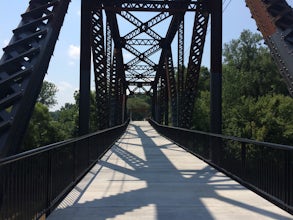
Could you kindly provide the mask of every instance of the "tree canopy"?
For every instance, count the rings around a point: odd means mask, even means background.
[[[58,90],[55,84],[51,82],[45,81],[44,80],[39,96],[37,100],[37,102],[41,103],[46,106],[49,107],[51,107],[57,104],[56,95],[56,94]]]
[[[134,120],[142,120],[148,117],[150,117],[150,97],[144,94],[136,94],[131,96],[130,96],[127,101],[127,108],[131,119]]]
[[[268,49],[263,43],[261,35],[244,30],[238,39],[233,40],[224,46],[223,54],[224,58],[223,69],[223,134],[254,139],[262,141],[266,141],[285,144],[293,144],[293,139],[292,121],[293,117],[293,99],[290,97],[285,84],[282,79],[275,64],[272,59]],[[209,96],[209,86],[200,86],[194,112],[194,129],[209,131],[209,109],[210,105]],[[200,77],[200,85],[209,85],[209,78],[205,72],[204,77]],[[207,69],[202,69],[203,73]]]

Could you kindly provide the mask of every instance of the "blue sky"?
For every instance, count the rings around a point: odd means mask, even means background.
[[[57,99],[59,104],[51,110],[55,110],[59,108],[67,102],[74,102],[73,95],[74,91],[79,89],[79,65],[80,17],[80,0],[72,0],[70,4],[68,12],[65,18],[65,22],[62,29],[52,58],[50,63],[46,80],[53,82],[58,88]],[[257,28],[255,22],[251,17],[249,10],[245,5],[245,0],[223,0],[224,5],[223,24],[223,43],[227,43],[233,39],[238,38],[240,34],[244,29],[248,29],[253,32],[257,32]],[[0,45],[2,49],[6,45],[7,45],[12,35],[12,30],[15,29],[20,21],[20,15],[26,10],[29,1],[10,0],[9,2],[2,5],[0,9]],[[209,42],[210,34],[208,32],[203,60],[202,64],[209,67]],[[191,30],[192,24],[188,24],[188,18],[186,24],[186,36]],[[292,6],[293,4],[293,0],[286,1]],[[129,54],[125,53],[125,58],[130,57]],[[1,57],[3,52],[1,50],[0,55]],[[188,52],[188,47],[184,49]]]

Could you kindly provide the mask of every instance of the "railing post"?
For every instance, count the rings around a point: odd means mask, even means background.
[[[90,157],[91,159],[90,154],[90,138],[86,138],[87,148],[87,164],[88,166],[91,164]]]
[[[52,193],[52,154],[50,149],[47,153],[47,208],[48,208],[46,212],[46,216],[47,215],[51,213],[51,209]]]
[[[292,172],[291,161],[291,156],[292,150],[284,150],[284,158],[285,162],[284,176],[284,192],[282,193],[286,194],[284,196],[284,200],[285,204],[291,205],[293,205],[289,203],[291,203],[292,185],[292,175],[291,170]]]
[[[77,178],[77,146],[75,141],[73,144],[74,151],[73,149],[73,155],[74,159],[73,157],[74,162],[73,169],[73,179],[74,177],[73,181],[75,181]]]
[[[289,186],[292,186],[293,182],[293,150],[290,150],[289,165],[289,176],[290,174],[289,181]],[[289,187],[289,204],[292,208],[293,206],[293,191],[292,187]]]
[[[223,143],[221,138],[215,137],[210,137],[210,142],[209,140],[210,148],[210,160],[215,164],[219,166],[221,165],[222,161],[222,151]]]
[[[245,179],[246,177],[246,151],[247,153],[246,149],[246,145],[243,141],[241,144],[241,171],[242,179]]]

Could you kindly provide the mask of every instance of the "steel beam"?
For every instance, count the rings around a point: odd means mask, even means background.
[[[197,7],[197,11],[195,15],[191,45],[188,65],[186,79],[185,78],[184,98],[183,112],[181,116],[181,127],[191,128],[192,124],[192,120],[193,112],[198,86],[198,82],[201,63],[205,40],[206,36],[207,28],[209,17],[209,12],[205,4],[202,4]]]
[[[171,118],[172,126],[177,127],[178,125],[178,108],[177,91],[177,87],[176,83],[175,74],[173,63],[173,61],[171,47],[166,51],[165,58],[165,64],[166,78],[167,86],[168,94],[167,92],[168,98],[169,102],[170,100],[171,108]]]
[[[110,22],[107,18],[106,25],[106,62],[107,80],[107,104],[106,102],[107,113],[106,117],[107,123],[107,127],[109,127],[110,119],[110,97],[109,90],[110,92],[110,77],[112,69],[113,50],[113,43],[111,29],[109,22]]]
[[[211,65],[210,94],[210,131],[213,133],[222,134],[222,0],[215,0],[211,3],[210,1],[211,17]],[[210,157],[213,162],[220,165],[222,158],[222,145],[221,140],[213,137],[210,141]]]
[[[273,58],[278,67],[281,74],[284,80],[287,85],[288,90],[291,96],[293,96],[293,58],[292,54],[293,48],[293,30],[292,26],[293,20],[293,11],[290,5],[284,0],[246,0],[246,3],[250,10],[252,15],[255,20],[259,30],[260,30],[264,38],[264,39],[270,50]]]
[[[0,61],[0,158],[18,153],[21,148],[23,139],[39,93],[41,89],[43,80],[47,71],[50,60],[66,13],[70,0],[58,1],[49,1],[30,0],[29,6],[24,14],[22,14],[22,19],[19,25],[13,32],[13,36],[8,45],[4,50],[4,53]]]
[[[222,132],[222,0],[215,0],[210,4],[211,10],[211,79],[210,84],[211,104],[210,109],[211,107],[211,116],[210,129],[212,133],[216,133],[221,134]]]
[[[79,113],[79,135],[83,135],[89,133],[90,106],[90,86],[91,64],[91,28],[92,21],[91,23],[92,16],[91,11],[92,13],[92,4],[91,0],[81,0],[81,29],[80,64],[80,90]]]
[[[117,109],[117,89],[118,85],[117,74],[117,50],[115,47],[114,51],[112,63],[111,67],[109,91],[109,126],[112,127],[116,125],[117,117],[116,111]]]
[[[108,127],[108,112],[107,114],[108,108],[108,99],[107,76],[107,53],[105,52],[104,27],[103,17],[102,10],[97,10],[92,12],[92,49],[94,69],[95,80],[97,111],[97,126],[99,130],[104,129]]]
[[[122,0],[124,1],[118,0],[120,1],[113,1],[113,5],[111,8],[109,5],[105,5],[102,7],[113,12],[128,11],[152,11],[152,12],[156,11],[160,12],[163,11],[180,12],[191,11],[195,11],[198,3],[198,1],[154,1],[128,0]],[[102,1],[107,2],[107,0]]]
[[[152,87],[153,91],[152,100],[152,117],[156,122],[158,119],[157,104],[158,93],[157,88],[157,84],[155,83],[153,83]]]
[[[177,66],[178,68],[177,73],[177,77],[178,99],[178,108],[177,106],[178,112],[178,126],[181,127],[182,125],[182,115],[184,91],[184,70],[185,72],[184,63],[184,18],[179,25],[178,34],[178,45],[177,50],[178,48],[177,60],[178,58]]]

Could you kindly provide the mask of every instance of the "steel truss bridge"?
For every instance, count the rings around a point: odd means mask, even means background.
[[[82,0],[81,7],[81,37],[80,80],[79,135],[88,135],[89,129],[91,65],[93,68],[96,93],[98,125],[101,135],[106,137],[105,146],[109,146],[122,134],[127,118],[126,104],[128,95],[134,94],[138,89],[143,91],[152,98],[152,124],[165,125],[187,129],[191,127],[193,109],[197,92],[197,88],[202,57],[209,23],[211,30],[211,88],[211,133],[220,135],[222,123],[221,94],[222,83],[222,0],[172,0],[168,1],[120,0]],[[0,157],[3,164],[0,168],[0,174],[6,173],[1,168],[9,161],[15,161],[18,153],[46,73],[69,5],[71,0],[31,0],[27,9],[21,16],[21,20],[18,26],[13,31],[13,35],[8,45],[3,49],[4,53],[0,61]],[[245,0],[248,6],[278,66],[291,95],[293,95],[293,25],[293,14],[292,9],[285,0]],[[193,14],[193,25],[190,45],[186,48],[185,41],[185,18],[187,13]],[[287,185],[292,187],[292,148],[280,147],[278,149],[286,149],[286,171],[288,176]],[[216,148],[211,158],[215,165],[219,165],[217,156],[220,152],[222,142],[218,140],[218,136],[211,136],[211,141]],[[134,28],[127,33],[122,35],[119,19],[122,19]],[[292,213],[293,201],[291,189],[291,198],[286,197],[282,203],[284,207]],[[155,29],[165,20],[169,21],[164,35]],[[126,63],[123,55],[123,49],[134,57]],[[144,13],[149,15],[147,20],[139,16]],[[185,50],[189,50],[189,58],[185,60]],[[43,207],[42,211],[35,211],[34,216],[47,209]],[[99,158],[102,152],[96,152]],[[4,195],[0,188],[0,196]],[[37,155],[38,150],[31,154]],[[99,138],[94,141],[104,140]],[[78,139],[77,142],[85,139]]]

